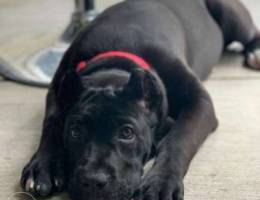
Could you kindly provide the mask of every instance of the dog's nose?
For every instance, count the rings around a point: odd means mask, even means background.
[[[89,187],[94,188],[101,189],[107,185],[108,181],[108,176],[105,174],[101,172],[100,173],[90,174],[85,174],[82,178],[82,182],[81,180],[82,184],[86,187]]]

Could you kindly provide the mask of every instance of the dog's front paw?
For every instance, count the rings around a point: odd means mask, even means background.
[[[32,158],[30,162],[24,167],[21,178],[21,185],[23,189],[27,192],[31,193],[38,196],[47,196],[53,193],[54,192],[61,192],[64,186],[65,180],[61,162],[60,158],[55,158],[47,156],[43,154],[38,154],[36,153]]]
[[[260,36],[252,42],[246,47],[245,52],[245,66],[256,70],[260,70]]]
[[[165,174],[165,175],[155,173],[155,174],[148,175],[148,176],[144,178],[143,182],[140,189],[138,191],[135,199],[140,200],[183,200],[184,198],[184,188],[182,179],[175,176]]]

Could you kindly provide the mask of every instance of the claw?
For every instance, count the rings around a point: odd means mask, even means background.
[[[258,49],[254,51],[250,53],[249,53],[247,61],[249,67],[253,68],[254,69],[260,70],[260,49]]]
[[[54,184],[58,192],[62,191],[63,186],[64,184],[63,180],[59,178],[55,178],[54,180]]]
[[[37,193],[41,196],[45,196],[49,195],[51,191],[51,187],[45,184],[38,184],[36,188]]]
[[[26,183],[25,187],[25,191],[30,192],[34,192],[34,183],[35,185],[33,178],[29,178]]]

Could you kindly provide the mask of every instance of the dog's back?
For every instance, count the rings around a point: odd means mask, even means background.
[[[200,78],[205,78],[211,70],[211,68],[219,59],[223,45],[221,32],[208,11],[205,4],[201,1],[183,0],[163,0],[159,1],[149,0],[130,0],[118,4],[108,9],[96,19],[94,23],[81,32],[81,36],[77,38],[79,42],[75,42],[80,54],[85,57],[89,54],[96,54],[103,51],[112,50],[124,50],[136,53],[141,55],[150,49],[155,48],[188,63],[189,65]]]

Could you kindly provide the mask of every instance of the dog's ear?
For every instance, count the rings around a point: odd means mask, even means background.
[[[155,76],[150,72],[140,69],[135,69],[131,74],[130,78],[128,82],[125,86],[123,90],[124,97],[130,100],[134,100],[144,102],[144,106],[152,110],[157,109],[160,104],[161,104],[163,96],[162,91],[163,91],[161,87],[160,82],[157,81]]]
[[[57,96],[57,100],[59,105],[62,109],[66,109],[76,101],[80,94],[83,88],[80,77],[79,76],[75,70],[71,70],[67,72],[66,72],[61,81],[60,84]]]

